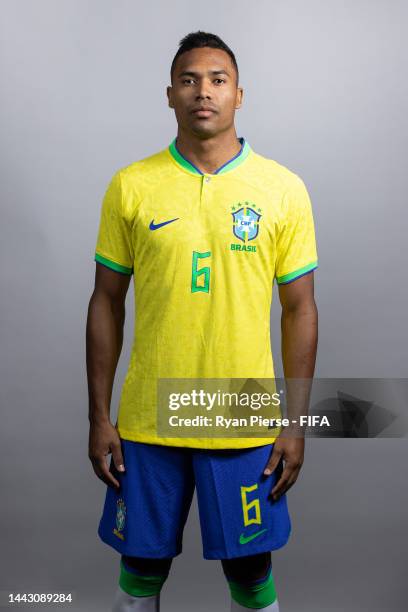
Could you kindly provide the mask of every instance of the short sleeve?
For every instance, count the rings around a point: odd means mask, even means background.
[[[318,267],[318,261],[314,225],[311,202],[306,188],[302,180],[297,175],[290,188],[283,197],[283,217],[277,241],[277,254],[275,274],[278,285],[288,283],[310,272]]]
[[[113,177],[107,189],[103,199],[101,210],[100,220],[94,260],[118,272],[131,275],[133,271],[133,260],[134,260],[131,234],[132,230],[131,225],[124,215],[123,210],[123,198],[122,179],[119,171]]]

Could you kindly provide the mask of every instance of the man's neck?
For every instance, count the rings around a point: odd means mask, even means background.
[[[176,144],[178,151],[203,173],[212,174],[218,169],[238,154],[241,148],[241,144],[236,135],[235,129],[215,136],[207,139],[200,139],[189,133],[187,134],[179,129],[178,131]]]

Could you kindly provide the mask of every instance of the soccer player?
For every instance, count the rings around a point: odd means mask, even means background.
[[[318,266],[311,203],[302,179],[284,166],[255,152],[245,138],[237,136],[234,123],[235,111],[241,107],[243,94],[234,53],[218,36],[200,31],[185,36],[171,64],[171,85],[167,89],[168,105],[174,110],[178,126],[176,138],[162,150],[115,172],[103,199],[95,256],[96,265],[95,286],[89,305],[87,328],[87,367],[89,394],[89,457],[96,475],[108,485],[98,532],[100,539],[120,553],[118,586],[113,605],[114,612],[159,611],[160,591],[169,573],[173,557],[181,553],[183,531],[193,494],[197,490],[204,559],[219,559],[231,592],[231,611],[279,611],[270,553],[286,544],[291,530],[286,493],[298,477],[304,454],[304,437],[284,435],[285,427],[278,436],[209,436],[159,435],[157,424],[158,380],[163,379],[274,379],[270,334],[270,312],[273,282],[276,278],[282,310],[282,358],[285,378],[306,379],[313,377],[317,342],[317,312],[313,292],[313,270]],[[126,292],[133,275],[135,300],[135,330],[130,361],[122,389],[117,422],[110,421],[110,403],[115,372],[122,347]],[[105,459],[111,453],[110,467]]]

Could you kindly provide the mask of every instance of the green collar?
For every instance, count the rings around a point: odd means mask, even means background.
[[[241,144],[241,150],[231,159],[225,163],[212,174],[222,174],[231,170],[242,164],[249,154],[252,149],[246,140],[241,137],[239,140]],[[174,160],[185,169],[196,175],[203,175],[204,173],[185,157],[181,154],[176,145],[176,137],[167,148]]]

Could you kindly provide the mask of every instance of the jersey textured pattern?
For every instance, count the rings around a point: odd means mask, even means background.
[[[96,261],[120,273],[133,275],[135,302],[135,328],[130,361],[121,393],[117,427],[122,438],[140,442],[200,448],[242,448],[272,443],[275,438],[214,438],[158,437],[156,427],[157,379],[165,378],[274,378],[270,336],[270,312],[274,278],[280,284],[288,283],[317,268],[317,255],[311,203],[305,186],[300,177],[282,165],[257,153],[241,138],[241,151],[213,174],[202,173],[177,150],[176,138],[166,149],[118,170],[113,176],[103,199],[95,255]]]

